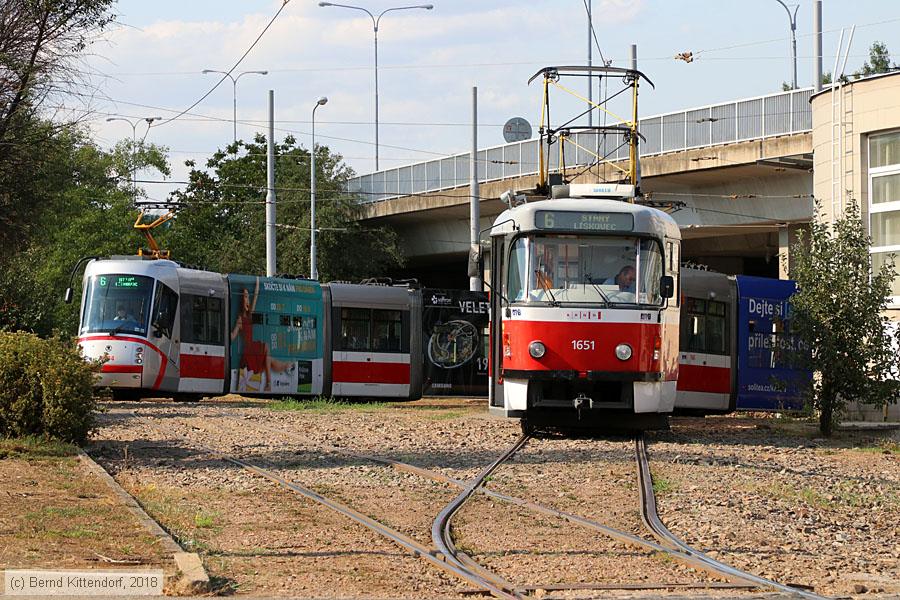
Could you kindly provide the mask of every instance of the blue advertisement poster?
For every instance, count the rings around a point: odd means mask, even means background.
[[[229,274],[230,312],[229,330],[230,340],[230,392],[282,395],[298,394],[319,394],[323,388],[323,302],[320,284],[315,281],[271,278]]]
[[[794,281],[738,275],[737,279],[738,303],[737,345],[738,355],[738,390],[736,406],[740,410],[800,410],[803,406],[802,389],[810,379],[812,373],[802,368],[800,343],[790,330],[791,313],[789,299],[796,289]]]

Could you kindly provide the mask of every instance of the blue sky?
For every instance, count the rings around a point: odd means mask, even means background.
[[[480,147],[502,143],[502,125],[510,116],[523,116],[535,125],[539,119],[539,88],[525,83],[541,65],[586,62],[587,34],[584,0],[430,0],[436,8],[387,14],[380,26],[379,41],[382,168],[468,150],[471,85],[479,86]],[[776,0],[593,0],[594,24],[603,54],[617,66],[626,66],[630,43],[638,44],[639,66],[656,84],[656,90],[642,89],[641,114],[646,115],[778,91],[791,75],[788,16]],[[281,4],[280,0],[155,0],[120,0],[117,5],[121,24],[92,47],[91,67],[101,74],[94,81],[106,99],[91,101],[91,126],[103,145],[132,134],[126,123],[104,121],[108,114],[169,116],[189,106],[216,82],[214,76],[199,73],[205,68],[227,70],[249,46]],[[362,12],[318,7],[315,0],[291,0],[276,22],[236,71],[267,69],[270,75],[242,77],[238,86],[238,108],[239,138],[264,129],[267,89],[275,89],[278,137],[291,130],[308,147],[309,117],[316,98],[325,94],[331,101],[317,111],[317,140],[340,152],[360,174],[373,169],[374,114],[371,23]],[[847,71],[861,65],[873,40],[884,40],[900,61],[900,3],[889,0],[824,0],[823,11],[825,70],[831,71],[840,28],[857,24]],[[227,81],[191,112],[201,115],[151,129],[148,140],[170,147],[175,179],[184,177],[184,159],[202,160],[232,140],[232,85]],[[811,0],[800,0],[798,19],[798,84],[805,87],[812,82]],[[374,12],[397,4],[379,0],[357,0]],[[673,59],[674,54],[691,50],[697,58],[691,65]],[[150,190],[156,199],[165,192]]]

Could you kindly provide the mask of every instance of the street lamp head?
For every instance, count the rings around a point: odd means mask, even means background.
[[[151,117],[147,117],[144,119],[148,124],[148,125],[153,123],[155,121],[162,120],[163,118],[159,116],[155,116]]]
[[[428,5],[424,5],[420,8],[423,8],[427,10],[431,10],[434,8],[433,5],[429,4]]]
[[[268,73],[268,71],[266,70],[265,70],[258,71],[258,74],[263,75],[267,75]]]
[[[203,69],[202,72],[202,74],[207,74],[216,72],[210,69]]]
[[[317,99],[317,105],[324,105],[328,102],[328,98],[324,96],[322,96]]]
[[[324,2],[320,2],[317,4],[321,7],[333,6],[333,4],[329,2],[326,2],[322,1]]]

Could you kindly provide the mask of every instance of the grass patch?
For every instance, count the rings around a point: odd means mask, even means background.
[[[60,518],[71,519],[76,517],[87,516],[94,513],[83,507],[46,507],[42,510],[29,512],[25,514],[24,519],[31,521],[40,521],[47,518],[51,518],[55,517]]]
[[[200,511],[194,515],[194,524],[196,528],[212,528],[215,524],[219,513],[207,513]]]
[[[214,526],[218,513],[204,513],[199,507],[193,511],[192,501],[176,495],[170,491],[162,490],[152,484],[140,488],[136,495],[145,510],[167,530],[188,550],[206,554],[212,549],[207,539],[203,539],[216,530]],[[209,521],[208,527],[203,525]]]
[[[30,436],[21,438],[10,438],[0,439],[0,459],[11,458],[58,458],[76,455],[79,450],[74,445],[54,440],[47,440],[41,437]]]
[[[801,502],[812,508],[827,510],[835,510],[841,507],[866,508],[874,509],[885,506],[892,507],[896,506],[900,500],[896,495],[888,493],[877,493],[863,488],[851,481],[840,481],[833,485],[821,488],[817,488],[809,486],[798,487],[778,482],[774,482],[761,485],[751,486],[751,491],[767,495],[775,499],[793,503]]]
[[[69,528],[59,531],[48,531],[47,534],[51,537],[57,536],[62,538],[75,539],[84,539],[95,538],[99,535],[98,531],[79,526]]]
[[[671,564],[674,562],[674,558],[670,554],[663,552],[658,551],[654,551],[652,555],[653,559],[661,563],[666,564]]]
[[[675,484],[667,478],[660,476],[652,476],[653,483],[653,487],[654,493],[659,494],[663,494],[671,491],[675,488]]]
[[[357,411],[366,412],[382,410],[389,408],[390,404],[383,402],[351,402],[323,397],[318,397],[313,399],[284,398],[278,401],[271,402],[268,406],[271,410],[282,411],[304,411],[314,413],[325,413],[345,411]]]
[[[822,508],[833,508],[833,502],[820,492],[810,487],[806,486],[799,491],[798,497],[801,499],[811,507]]]
[[[860,452],[878,454],[887,454],[900,455],[900,443],[886,440],[875,445],[869,446],[854,447],[853,450]]]

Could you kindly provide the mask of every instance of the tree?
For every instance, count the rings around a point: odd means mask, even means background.
[[[216,153],[206,164],[206,170],[192,169],[187,188],[172,195],[171,199],[177,206],[177,214],[170,232],[163,238],[176,259],[222,272],[265,273],[266,139],[258,134],[252,143],[239,141]],[[316,225],[320,232],[317,237],[317,265],[321,280],[352,280],[381,275],[403,263],[396,233],[385,227],[364,226],[357,221],[361,211],[358,202],[343,189],[352,172],[342,161],[342,157],[323,146],[316,146],[317,184]],[[310,219],[309,151],[296,145],[296,140],[290,135],[276,145],[276,187],[278,268],[282,273],[309,274]]]
[[[44,149],[55,135],[72,124],[72,120],[49,120],[40,116],[40,110],[51,111],[45,104],[47,99],[80,89],[85,83],[82,75],[85,71],[77,68],[77,61],[97,33],[108,25],[114,18],[109,9],[114,0],[4,0],[0,5],[0,214],[3,220],[0,229],[0,245],[7,247],[17,245],[29,235],[29,227],[40,219],[42,206],[38,201],[29,174],[40,170],[47,155]]]
[[[890,60],[890,53],[885,43],[876,40],[869,48],[869,60],[863,63],[862,67],[853,74],[855,78],[863,77],[875,74],[886,73],[899,67],[895,64],[892,66]]]
[[[41,150],[45,155],[38,171],[27,174],[42,209],[31,223],[28,236],[17,247],[15,252],[0,254],[0,329],[33,331],[45,337],[55,329],[70,334],[75,332],[78,320],[78,304],[67,305],[62,302],[63,292],[68,283],[70,271],[78,258],[88,255],[133,254],[144,239],[132,226],[137,213],[133,200],[142,196],[144,191],[131,189],[131,167],[154,169],[165,175],[169,173],[164,149],[150,145],[142,145],[133,153],[130,140],[121,142],[110,151],[103,151],[88,141],[82,132],[65,130],[49,136],[50,143]],[[75,279],[76,298],[80,297],[80,278]]]
[[[820,204],[816,205],[816,216],[807,235],[801,232],[800,239],[790,250],[795,261],[791,274],[797,283],[798,290],[791,300],[793,314],[792,329],[808,352],[805,356],[814,375],[808,391],[814,408],[819,411],[819,427],[823,435],[829,436],[845,411],[847,402],[853,401],[880,406],[896,400],[898,392],[897,359],[885,310],[896,271],[892,260],[873,273],[869,239],[862,224],[858,205],[851,201],[844,216],[829,225],[822,217]]]

